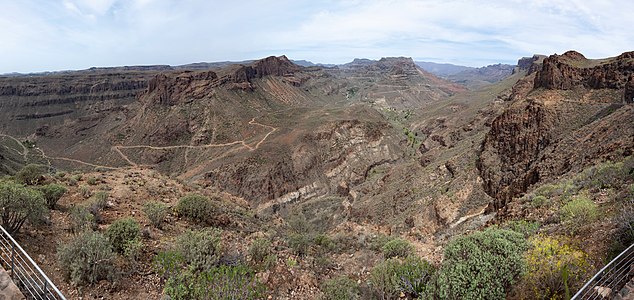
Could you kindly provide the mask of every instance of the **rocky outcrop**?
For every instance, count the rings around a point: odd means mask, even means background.
[[[634,102],[634,77],[631,77],[628,82],[625,86],[623,94],[623,102],[626,103],[633,104]]]
[[[193,97],[194,99],[202,97],[210,93],[210,89],[218,87],[223,87],[230,90],[238,90],[251,91],[255,88],[252,84],[252,80],[268,76],[282,76],[289,77],[287,81],[290,85],[300,86],[303,82],[302,78],[294,78],[293,75],[301,70],[301,67],[294,64],[284,56],[277,57],[272,56],[257,61],[250,65],[241,65],[231,73],[220,76],[216,73],[212,71],[202,71],[195,72],[187,71],[180,73],[165,73],[156,75],[153,79],[149,81],[147,92],[152,100],[163,105],[173,106]]]
[[[210,184],[224,189],[233,194],[238,195],[258,205],[265,207],[270,206],[269,202],[279,204],[328,193],[348,196],[346,191],[365,180],[370,169],[377,166],[391,163],[399,159],[400,155],[391,138],[386,137],[387,124],[368,123],[355,120],[344,120],[322,126],[300,136],[289,144],[280,144],[271,149],[256,152],[245,160],[231,164],[222,165],[205,175]],[[263,153],[274,153],[274,155],[266,155]]]
[[[622,103],[634,97],[631,78],[634,70],[632,51],[610,60],[590,61],[578,52],[570,51],[562,55],[554,55],[545,59],[540,70],[518,81],[512,90],[510,98],[513,102],[505,111],[494,120],[482,144],[478,167],[487,193],[495,199],[488,209],[495,210],[504,208],[507,202],[524,192],[535,183],[556,178],[575,168],[581,169],[586,165],[605,159],[618,159],[619,153],[630,151],[634,143],[633,108]],[[525,68],[529,63],[521,63]]]
[[[33,133],[38,128],[44,125],[54,126],[64,124],[64,120],[70,118],[75,119],[87,115],[113,108],[128,105],[134,102],[147,86],[147,81],[156,73],[127,71],[119,73],[110,73],[103,71],[79,71],[61,74],[8,77],[0,77],[0,117],[8,121],[4,123],[2,130],[20,135]]]
[[[204,72],[184,72],[175,76],[169,76],[166,74],[158,74],[148,82],[147,94],[154,94],[154,99],[159,103],[165,105],[176,105],[187,99],[183,95],[190,92],[192,87],[198,85],[205,85],[218,78],[217,73],[210,71],[206,71]]]
[[[634,61],[632,58],[634,52],[627,52],[621,55],[616,58],[604,63],[589,61],[581,54],[575,51],[569,51],[561,55],[553,55],[544,59],[541,70],[537,74],[534,84],[535,88],[557,89],[566,90],[581,86],[586,88],[597,89],[605,88],[614,89],[623,89],[632,76],[634,76]]]
[[[542,104],[535,102],[530,102],[524,105],[518,105],[509,109],[495,119],[482,145],[482,151],[478,164],[484,183],[485,191],[496,200],[493,204],[493,208],[497,210],[504,207],[507,201],[516,195],[526,190],[526,188],[539,180],[539,172],[534,169],[534,164],[540,156],[542,151],[550,144],[550,129],[553,124],[552,119]]]
[[[524,57],[519,59],[517,65],[518,69],[521,71],[526,71],[528,75],[529,75],[538,71],[541,67],[541,65],[546,56],[537,54],[536,54],[531,57]]]

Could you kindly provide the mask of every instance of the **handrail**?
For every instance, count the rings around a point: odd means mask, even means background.
[[[0,263],[3,267],[11,272],[11,277],[16,285],[28,299],[49,300],[67,300],[60,291],[33,260],[13,238],[1,225],[0,227]]]
[[[632,244],[611,261],[592,277],[570,300],[585,299],[602,299],[607,298],[612,295],[618,293],[623,286],[634,277],[634,269],[632,269],[634,262],[634,244]]]

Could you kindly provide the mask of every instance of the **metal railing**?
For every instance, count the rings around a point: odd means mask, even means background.
[[[572,300],[601,299],[608,299],[617,294],[634,276],[634,244],[632,244],[604,267],[597,273],[571,298]]]
[[[66,299],[59,290],[32,259],[13,238],[1,225],[0,227],[0,263],[11,275],[13,281],[27,299],[50,300],[64,300]]]

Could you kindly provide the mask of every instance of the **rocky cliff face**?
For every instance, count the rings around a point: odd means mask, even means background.
[[[12,122],[3,122],[2,126],[5,132],[11,132],[20,135],[34,132],[39,127],[45,125],[58,125],[63,123],[66,118],[76,119],[102,111],[119,107],[129,104],[135,101],[138,94],[142,92],[147,86],[147,81],[154,73],[144,72],[102,73],[98,72],[94,74],[75,74],[40,76],[24,77],[10,77],[0,78],[0,116]]]
[[[528,187],[539,181],[546,181],[599,160],[615,158],[621,153],[631,151],[634,146],[633,107],[622,104],[631,94],[631,78],[634,71],[632,52],[625,53],[613,59],[594,61],[586,60],[580,53],[569,51],[562,55],[554,55],[544,59],[542,69],[517,82],[510,98],[513,102],[507,110],[495,119],[483,143],[478,165],[487,193],[496,199],[489,208],[495,210],[503,208],[508,201],[526,191]],[[529,83],[534,75],[534,85],[531,89]],[[608,134],[606,124],[613,124]]]
[[[541,68],[543,61],[546,57],[547,56],[536,54],[531,57],[524,57],[518,60],[517,66],[519,70],[523,70],[527,72],[528,76],[529,75],[536,72]]]
[[[561,55],[553,55],[545,59],[542,68],[535,78],[535,88],[540,88],[568,90],[579,86],[594,89],[608,88],[611,89],[623,89],[628,82],[632,81],[634,74],[634,52],[628,52],[624,53],[612,60],[604,61],[592,62],[588,60],[581,54],[575,51],[569,51]]]
[[[229,72],[226,71],[220,75],[212,71],[184,71],[180,73],[164,73],[156,75],[149,83],[145,98],[149,98],[153,101],[161,104],[170,106],[177,105],[189,99],[199,99],[207,96],[212,93],[214,88],[221,87],[232,90],[254,91],[255,87],[252,82],[255,79],[267,76],[279,76],[292,77],[297,72],[301,70],[301,67],[294,64],[284,56],[277,57],[271,56],[248,65],[241,65]],[[287,78],[287,81],[295,85],[301,85],[303,79],[291,78]]]
[[[514,196],[539,180],[539,172],[535,170],[534,165],[539,158],[541,153],[551,142],[550,129],[553,124],[553,117],[541,103],[535,102],[516,104],[494,120],[490,130],[483,143],[483,150],[479,161],[482,179],[484,179],[485,189],[495,200],[493,207],[497,209],[504,207],[506,201]]]

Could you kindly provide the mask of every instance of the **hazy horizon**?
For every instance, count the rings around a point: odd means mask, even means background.
[[[314,63],[339,64],[358,58],[378,59],[382,57],[405,56],[415,60],[478,67],[499,63],[515,64],[519,58],[536,54],[549,55],[575,49],[590,58],[611,57],[632,49],[634,34],[629,30],[634,24],[628,13],[634,9],[634,3],[612,0],[595,3],[559,0],[541,1],[499,0],[486,2],[466,1],[413,0],[373,1],[346,0],[302,1],[281,0],[264,3],[257,1],[242,1],[239,5],[216,1],[194,0],[185,2],[170,0],[27,0],[19,2],[0,0],[0,32],[4,38],[1,50],[0,74],[74,70],[103,67],[150,65],[181,65],[199,62],[240,61],[283,55],[295,60],[307,60]]]

